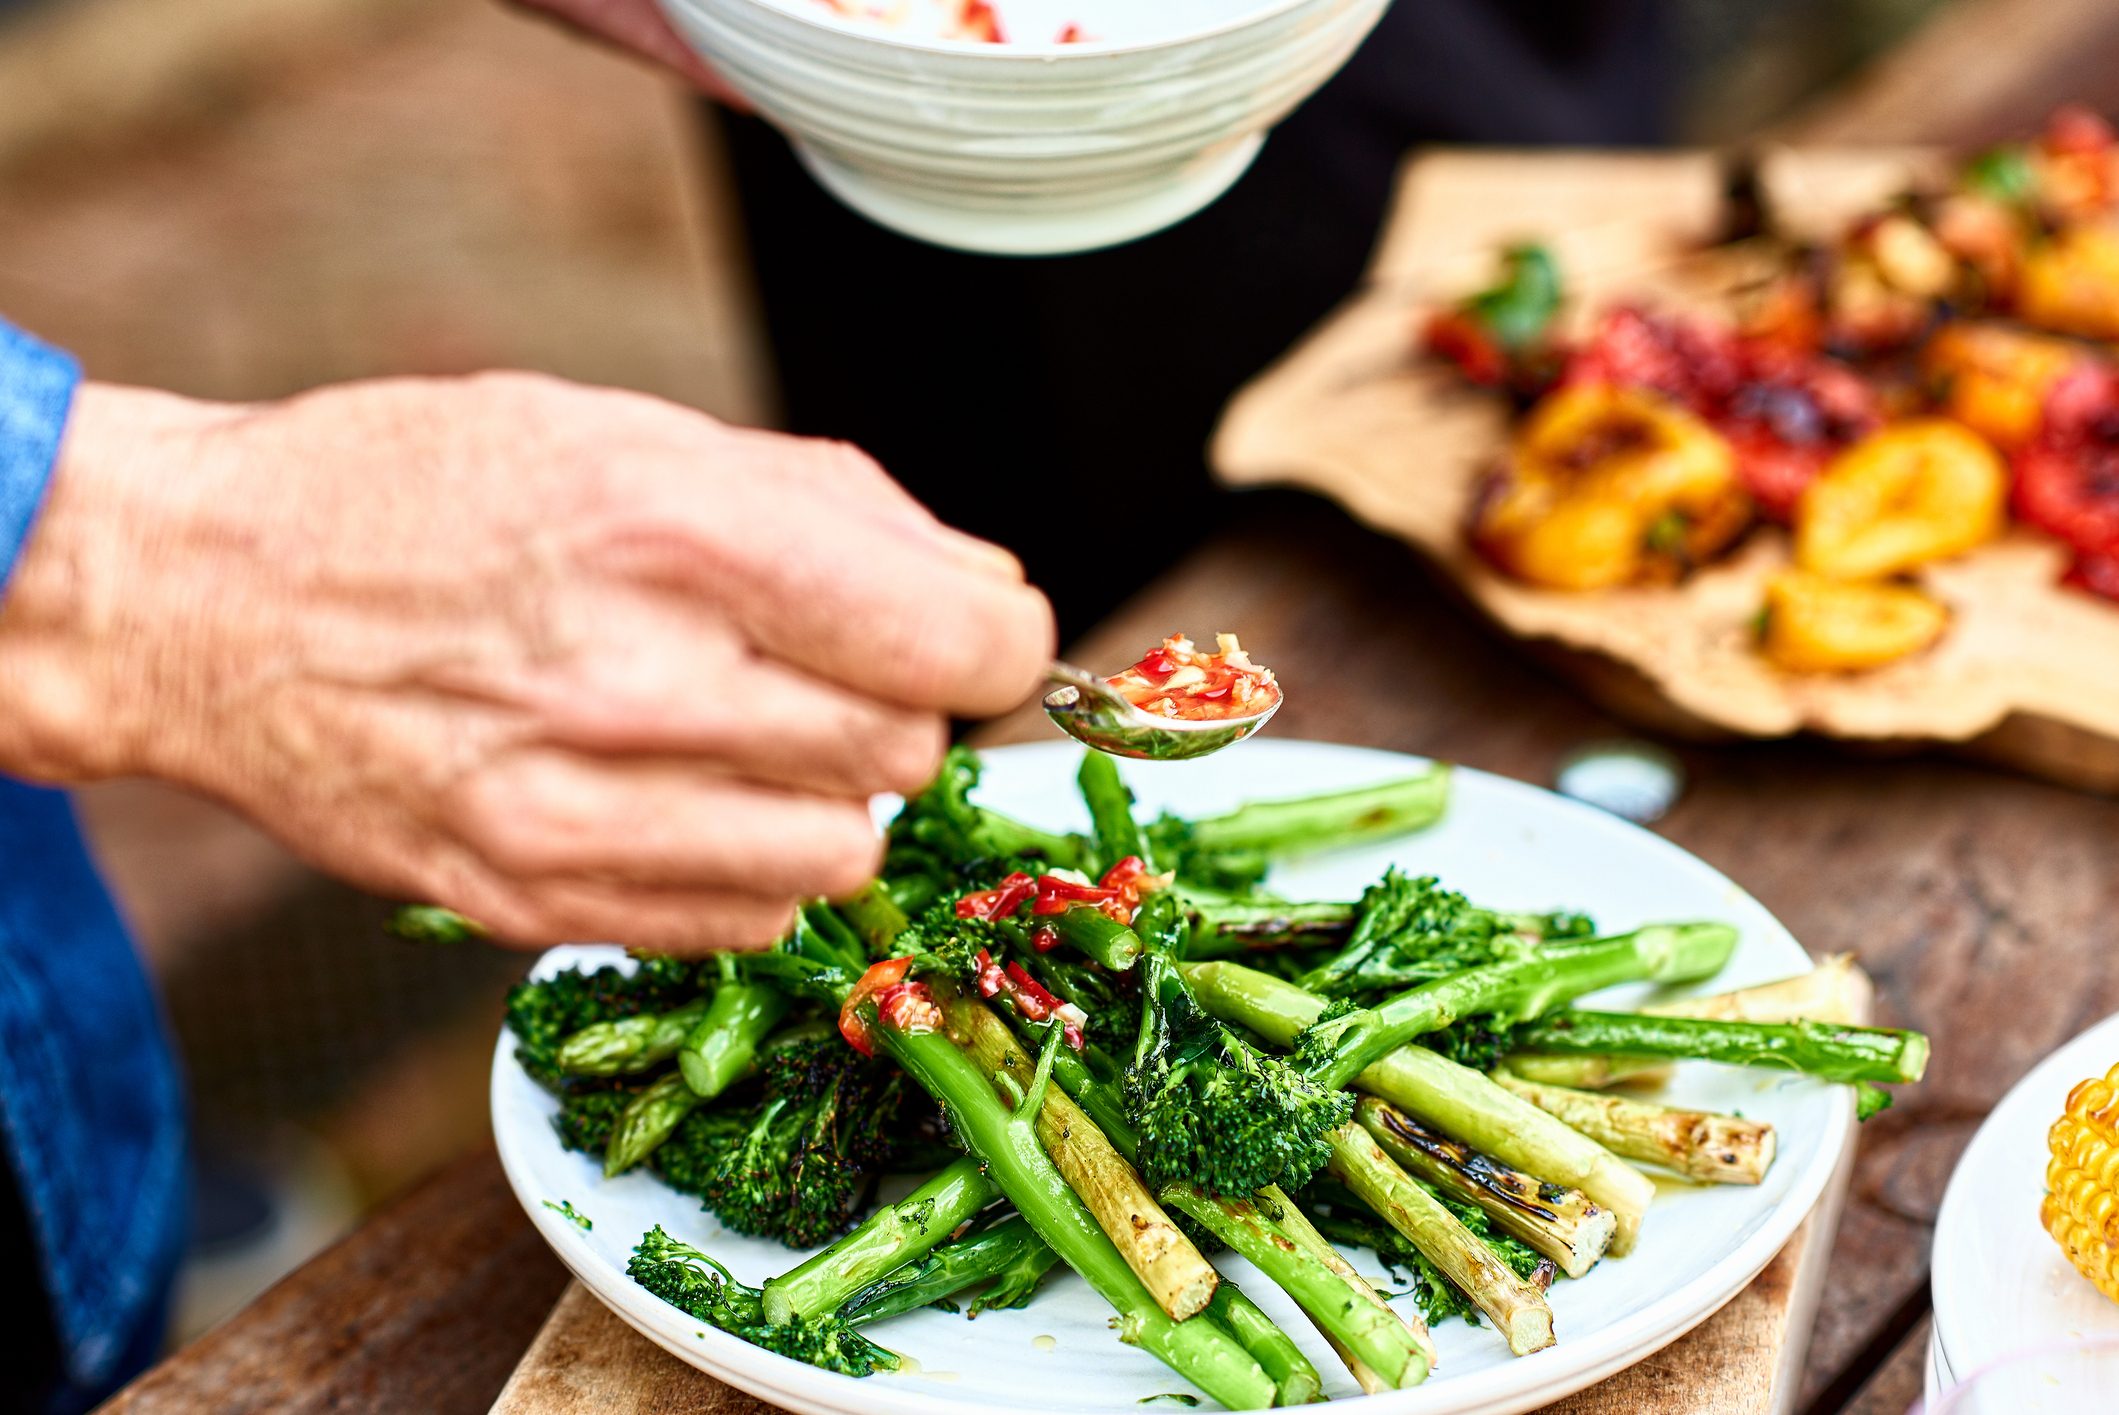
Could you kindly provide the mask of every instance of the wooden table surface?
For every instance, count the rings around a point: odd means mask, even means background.
[[[1819,743],[1683,750],[1690,788],[1658,830],[1746,885],[1815,952],[1855,950],[1877,979],[1879,1022],[1928,1029],[1937,1044],[1928,1079],[1865,1129],[1836,1242],[1830,1245],[1804,1370],[1783,1377],[1771,1405],[1803,1415],[1899,1415],[1918,1388],[1930,1232],[1950,1168],[1981,1117],[2037,1059],[2119,1005],[2109,921],[2119,914],[2119,804],[1949,759],[1849,754]],[[1626,732],[1473,623],[1398,545],[1358,529],[1335,510],[1280,494],[1249,498],[1230,530],[1170,572],[1078,648],[1085,662],[1118,662],[1167,631],[1236,628],[1292,689],[1273,732],[1426,753],[1543,784],[1569,749]],[[398,1204],[236,1317],[143,1377],[117,1399],[116,1410],[482,1410],[494,1403],[566,1282],[513,1202],[489,1153],[478,1153]],[[1803,1332],[1743,1325],[1792,1305],[1765,1297],[1795,1272],[1786,1253],[1755,1289],[1693,1338],[1561,1408],[1587,1412],[1760,1412],[1769,1408],[1764,1363],[1687,1361],[1688,1343],[1801,1351]],[[665,1376],[642,1382],[655,1360],[577,1289],[553,1327],[566,1359],[539,1361],[523,1380],[567,1388],[510,1391],[510,1409],[598,1408],[611,1362],[622,1363],[634,1411],[759,1409],[662,1357]],[[1035,729],[1019,720],[996,730],[1001,739]]]

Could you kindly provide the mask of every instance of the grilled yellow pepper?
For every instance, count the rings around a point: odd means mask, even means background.
[[[1769,582],[1761,630],[1761,652],[1776,666],[1792,672],[1846,672],[1875,668],[1928,648],[1948,627],[1948,610],[1917,588],[1897,583],[1844,581],[1798,570],[1784,571]]]
[[[2066,1253],[2071,1263],[2107,1297],[2119,1302],[2119,1064],[2103,1077],[2089,1079],[2076,1086],[2068,1097],[2065,1114],[2050,1128],[2046,1196],[2041,1205],[2041,1219],[2046,1229]]]
[[[2103,339],[2119,338],[2119,231],[2100,226],[2068,227],[2026,252],[2017,295],[2019,313],[2028,323],[2053,331]]]
[[[1918,419],[1887,425],[1839,454],[1803,492],[1796,510],[1796,560],[1803,569],[1843,579],[1867,579],[1895,574],[1927,562],[1961,553],[1996,536],[2003,524],[2006,475],[2004,464],[1992,446],[1962,424],[1939,419]]]
[[[2080,348],[2065,341],[1994,323],[1951,322],[1935,334],[1922,351],[1922,370],[1936,389],[1942,409],[2002,449],[2013,449],[2034,438],[2042,423],[2046,399],[2057,380],[2087,357]]]
[[[1540,401],[1515,438],[1508,464],[1491,486],[1473,521],[1472,538],[1501,569],[1536,584],[1571,591],[1670,581],[1726,546],[1749,520],[1749,502],[1738,481],[1731,447],[1710,426],[1673,402],[1642,389],[1593,384],[1561,388]]]

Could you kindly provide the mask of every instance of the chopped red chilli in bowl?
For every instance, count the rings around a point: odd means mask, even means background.
[[[1171,718],[1202,721],[1254,716],[1276,704],[1281,693],[1272,672],[1253,663],[1233,634],[1219,634],[1217,652],[1203,653],[1184,636],[1171,636],[1129,668],[1105,681],[1137,709]]]

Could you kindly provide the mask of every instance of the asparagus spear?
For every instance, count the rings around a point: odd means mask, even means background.
[[[1498,1227],[1554,1261],[1568,1277],[1581,1277],[1609,1248],[1616,1231],[1616,1219],[1577,1190],[1541,1181],[1431,1130],[1390,1104],[1370,1095],[1357,1104],[1355,1117],[1386,1154],[1416,1179],[1485,1210]]]
[[[954,1128],[1040,1238],[1119,1311],[1121,1338],[1147,1349],[1211,1397],[1234,1411],[1270,1406],[1276,1392],[1275,1382],[1225,1328],[1206,1321],[1172,1322],[1157,1305],[1043,1151],[1032,1117],[1041,1116],[1060,1035],[1052,1028],[1029,1088],[1018,1088],[1011,1078],[998,1078],[1016,1093],[1013,1109],[1003,1104],[986,1075],[941,1029],[940,1008],[913,983],[886,1016],[871,998],[858,1008],[859,1018],[906,1072],[947,1106]]]
[[[1771,1125],[1728,1115],[1683,1109],[1525,1080],[1504,1070],[1493,1076],[1497,1083],[1626,1159],[1666,1167],[1689,1178],[1721,1183],[1758,1184],[1775,1158],[1776,1137]]]
[[[1569,1009],[1525,1025],[1516,1035],[1524,1051],[1532,1053],[1611,1053],[1711,1060],[1730,1064],[1781,1068],[1839,1082],[1912,1082],[1921,1079],[1930,1052],[1926,1036],[1915,1032],[1801,1021],[1790,1023],[1752,1023]]]
[[[763,1315],[774,1325],[783,1325],[797,1318],[818,1317],[839,1309],[857,1294],[933,1249],[1000,1196],[999,1190],[976,1160],[967,1157],[957,1160],[896,1203],[879,1207],[854,1229],[792,1269],[767,1281],[762,1288]]]
[[[1761,1022],[1790,1022],[1801,1020],[1854,1024],[1867,1023],[1873,1000],[1873,985],[1849,953],[1830,956],[1809,972],[1779,981],[1700,997],[1675,999],[1642,1007],[1639,1011],[1653,1015]],[[1509,1067],[1523,1078],[1558,1085],[1594,1089],[1622,1081],[1636,1085],[1649,1085],[1668,1078],[1673,1064],[1658,1057],[1568,1056],[1511,1057]]]
[[[1449,798],[1450,768],[1437,762],[1421,774],[1368,786],[1286,800],[1249,803],[1228,814],[1191,821],[1189,835],[1193,849],[1220,854],[1256,851],[1278,859],[1407,834],[1429,826],[1442,817]]]
[[[898,1267],[852,1294],[837,1310],[841,1319],[863,1325],[940,1302],[980,1285],[991,1283],[972,1304],[972,1314],[1025,1304],[1043,1277],[1059,1260],[1019,1215],[1012,1215],[993,1226],[937,1248]]]
[[[1205,897],[1189,888],[1181,890],[1194,930],[1186,949],[1186,958],[1196,960],[1285,947],[1312,947],[1345,942],[1358,914],[1357,904],[1341,901],[1301,903],[1266,897],[1232,898]]]
[[[1322,1018],[1296,1041],[1296,1064],[1322,1086],[1345,1087],[1361,1071],[1401,1045],[1467,1017],[1492,1013],[1506,1021],[1535,1016],[1574,997],[1617,983],[1645,979],[1672,983],[1710,975],[1725,965],[1736,943],[1736,930],[1719,923],[1652,925],[1614,937],[1553,945],[1529,956],[1474,968],[1408,989],[1374,1007]]]
[[[1597,1144],[1473,1070],[1417,1046],[1405,1046],[1374,1063],[1355,1078],[1356,1088],[1387,1100],[1424,1122],[1541,1179],[1579,1189],[1614,1215],[1618,1228],[1610,1252],[1616,1256],[1629,1252],[1654,1189],[1652,1182]],[[1186,965],[1184,971],[1203,1007],[1275,1045],[1287,1046],[1322,1014],[1328,1003],[1289,982],[1241,965],[1219,961]]]
[[[661,1145],[703,1098],[676,1072],[671,1072],[642,1089],[627,1105],[612,1126],[605,1154],[603,1172],[608,1178],[634,1167]]]
[[[571,1034],[560,1047],[556,1057],[561,1070],[572,1075],[607,1076],[636,1073],[654,1069],[675,1055],[688,1035],[708,1011],[708,999],[702,998],[668,1012],[643,1014],[592,1024]]]
[[[1405,1173],[1361,1126],[1348,1126],[1330,1161],[1329,1172],[1410,1242],[1451,1281],[1464,1291],[1503,1335],[1514,1355],[1524,1355],[1553,1344],[1552,1312],[1541,1291],[1520,1278],[1423,1187]]]

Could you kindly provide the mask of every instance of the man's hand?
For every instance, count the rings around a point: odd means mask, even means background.
[[[732,107],[747,110],[749,105],[693,51],[667,20],[654,0],[513,0],[522,8],[552,16],[565,24],[667,68],[694,87]]]
[[[854,448],[732,428],[659,400],[519,374],[454,381],[389,381],[333,388],[269,406],[214,405],[97,384],[82,388],[46,507],[0,605],[0,769],[56,782],[145,773],[231,802],[315,864],[386,895],[447,903],[523,944],[596,937],[662,950],[759,944],[781,930],[797,896],[854,889],[879,863],[864,797],[922,786],[940,760],[947,714],[997,714],[1030,695],[1053,648],[1049,609],[1005,552],[941,526]]]

